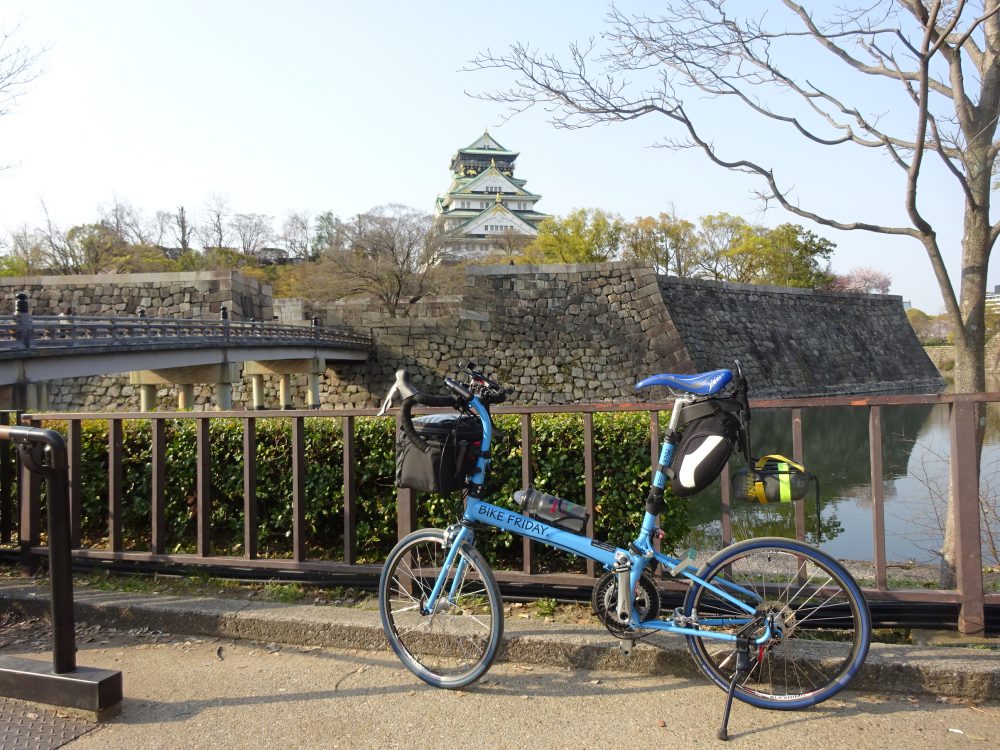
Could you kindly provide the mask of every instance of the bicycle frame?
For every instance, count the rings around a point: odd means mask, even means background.
[[[567,531],[508,509],[499,507],[470,494],[467,498],[461,525],[449,540],[449,548],[435,584],[423,608],[427,613],[436,611],[448,572],[454,564],[459,551],[466,545],[474,546],[474,526],[480,524],[510,532],[599,563],[609,571],[628,561],[630,576],[630,594],[633,598],[640,578],[649,562],[658,562],[693,584],[705,587],[746,613],[746,617],[708,618],[699,620],[697,625],[715,627],[740,627],[754,620],[756,610],[723,589],[700,578],[692,566],[683,564],[680,560],[657,551],[652,547],[651,538],[658,525],[658,516],[646,511],[638,536],[627,550],[592,538]],[[660,619],[640,621],[633,605],[630,627],[639,630],[656,630],[680,635],[736,642],[736,634],[693,628]],[[492,439],[492,424],[487,407],[475,396],[470,403],[483,425],[481,452],[488,455]],[[477,458],[476,471],[470,478],[472,485],[483,486],[488,460],[484,455]],[[464,576],[466,565],[463,557],[446,598],[452,603]],[[696,399],[678,398],[671,417],[669,436],[677,427],[681,410]],[[665,438],[660,453],[660,466],[669,466],[675,445]],[[756,593],[730,582],[719,582],[724,586],[758,602],[763,601]],[[769,620],[763,634],[751,643],[761,647],[773,637]],[[666,477],[657,469],[653,482],[661,489],[665,487]]]

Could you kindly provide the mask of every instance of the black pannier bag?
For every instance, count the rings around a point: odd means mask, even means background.
[[[708,487],[721,473],[739,440],[739,421],[729,408],[730,404],[721,399],[704,403],[704,407],[711,406],[711,414],[693,419],[683,427],[681,438],[671,461],[671,492],[680,497],[689,497]]]
[[[450,493],[464,488],[466,475],[474,473],[482,438],[482,425],[476,417],[442,414],[433,414],[412,419],[415,431],[432,449],[426,454],[413,444],[405,432],[401,432],[396,442],[396,486],[434,493]]]

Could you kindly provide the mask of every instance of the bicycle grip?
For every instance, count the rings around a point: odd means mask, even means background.
[[[419,436],[413,425],[411,413],[415,403],[431,407],[453,407],[455,403],[455,397],[446,395],[434,395],[418,393],[403,400],[400,410],[400,416],[401,428],[413,444],[423,453],[428,453],[432,448]]]

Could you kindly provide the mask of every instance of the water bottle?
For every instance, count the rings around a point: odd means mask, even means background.
[[[518,491],[514,493],[515,502],[519,505],[523,513],[574,533],[582,533],[588,518],[585,507],[567,500],[550,495],[530,487],[525,490]]]

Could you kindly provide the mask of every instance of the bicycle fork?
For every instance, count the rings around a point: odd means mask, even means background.
[[[467,563],[464,556],[459,556],[459,551],[463,545],[472,541],[473,533],[471,529],[455,524],[446,528],[445,541],[446,556],[431,592],[422,606],[420,614],[429,615],[436,613],[439,599],[441,595],[449,572],[456,563],[456,557],[459,557],[454,576],[445,600],[453,605],[457,593],[461,588],[467,568]]]

